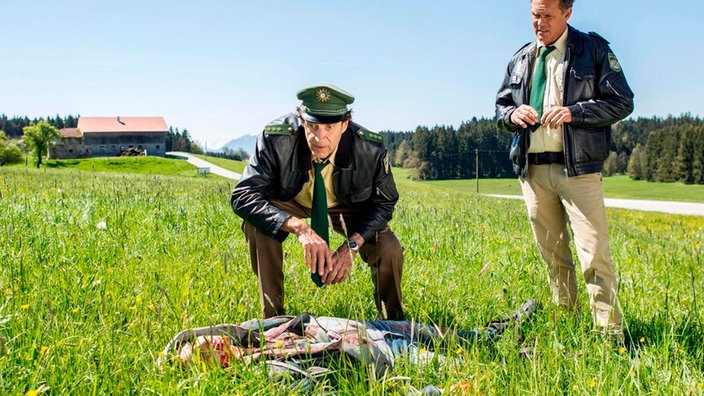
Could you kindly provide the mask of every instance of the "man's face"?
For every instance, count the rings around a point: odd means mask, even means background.
[[[321,124],[304,121],[303,124],[308,145],[314,158],[322,160],[327,159],[337,147],[340,141],[341,137],[348,125],[348,121],[343,121],[331,124]]]
[[[546,46],[551,45],[560,37],[567,27],[567,23],[572,11],[572,7],[564,11],[559,8],[560,0],[532,0],[531,5],[531,14],[534,31],[539,42]]]

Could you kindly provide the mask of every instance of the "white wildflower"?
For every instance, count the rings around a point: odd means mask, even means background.
[[[105,229],[106,229],[107,225],[106,227],[106,223],[105,221],[101,221],[97,223],[97,228],[102,230]]]

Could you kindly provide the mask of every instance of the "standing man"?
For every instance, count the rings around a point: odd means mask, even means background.
[[[358,252],[371,269],[375,302],[382,319],[402,320],[401,285],[403,254],[400,243],[387,224],[391,220],[398,195],[381,136],[351,121],[351,111],[346,107],[354,101],[354,97],[340,88],[330,85],[321,85],[300,90],[297,96],[302,102],[295,113],[288,114],[270,123],[259,137],[253,154],[240,180],[232,192],[231,204],[236,214],[244,219],[242,227],[249,245],[252,269],[259,278],[260,301],[264,318],[284,314],[284,286],[282,243],[290,233],[295,234],[304,251],[304,260],[317,284],[334,284],[344,281],[349,276],[354,258]],[[349,239],[339,247],[328,247],[328,224]],[[311,226],[301,219],[311,217]]]
[[[622,339],[622,318],[617,295],[617,281],[610,253],[601,171],[610,150],[611,125],[628,116],[633,111],[633,95],[618,61],[605,39],[594,33],[586,34],[566,24],[572,13],[573,0],[531,0],[532,23],[537,40],[526,44],[511,58],[496,99],[496,113],[499,127],[515,133],[510,155],[519,178],[537,246],[548,267],[549,278],[555,301],[569,310],[574,309],[577,301],[576,271],[569,245],[568,222],[572,229],[583,276],[587,285],[593,318],[597,329]]]

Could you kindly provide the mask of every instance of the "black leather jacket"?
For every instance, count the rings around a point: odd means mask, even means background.
[[[231,195],[231,204],[235,213],[270,237],[283,241],[289,234],[281,230],[282,223],[292,215],[271,204],[271,200],[290,201],[299,193],[304,183],[308,181],[311,167],[311,153],[306,141],[303,127],[295,114],[289,114],[268,125],[258,138],[255,151]],[[342,135],[334,161],[333,185],[340,206],[357,211],[355,229],[348,229],[349,235],[357,231],[366,240],[373,238],[375,233],[385,228],[391,219],[398,195],[381,136],[368,131],[356,123],[350,122],[348,128]]]
[[[563,125],[563,148],[565,159],[566,175],[571,176],[601,172],[610,150],[611,125],[629,115],[634,110],[633,95],[619,64],[608,45],[607,41],[594,33],[586,34],[568,25],[567,49],[564,61],[564,90],[563,105],[569,108],[572,114],[572,121]],[[512,148],[512,159],[516,173],[526,177],[528,165],[526,152],[529,146],[530,131],[511,123],[510,116],[519,105],[529,103],[529,85],[536,56],[537,44],[533,41],[522,48],[514,55],[508,65],[504,79],[496,98],[496,116],[499,127],[515,133],[514,141],[518,145]]]

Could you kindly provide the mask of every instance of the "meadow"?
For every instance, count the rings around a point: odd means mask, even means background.
[[[187,367],[172,363],[159,370],[155,363],[169,339],[183,329],[221,323],[239,323],[259,316],[257,286],[239,221],[229,206],[229,194],[235,182],[217,177],[189,177],[148,173],[97,172],[59,166],[37,170],[23,167],[0,168],[0,394],[187,394],[286,395],[303,393],[284,383],[270,381],[264,365],[237,363],[226,369],[205,365]],[[551,304],[545,269],[532,240],[522,201],[490,198],[449,184],[415,182],[399,176],[400,201],[391,225],[405,248],[403,291],[407,317],[442,327],[470,329],[511,313],[528,299],[536,299],[544,305],[526,324],[508,331],[498,342],[447,349],[445,357],[420,366],[403,360],[386,377],[376,378],[370,370],[340,371],[336,389],[320,384],[309,393],[388,395],[403,394],[433,384],[451,394],[568,394],[572,395],[653,394],[704,394],[704,306],[704,217],[687,216],[609,209],[612,254],[620,279],[620,297],[627,327],[627,343],[621,347],[593,332],[588,310],[570,314]],[[368,269],[360,258],[346,283],[320,289],[314,286],[301,259],[302,251],[293,237],[284,242],[287,312],[364,319],[376,318]],[[580,281],[580,302],[589,305],[584,283]],[[335,234],[332,245],[342,244],[343,239]]]

